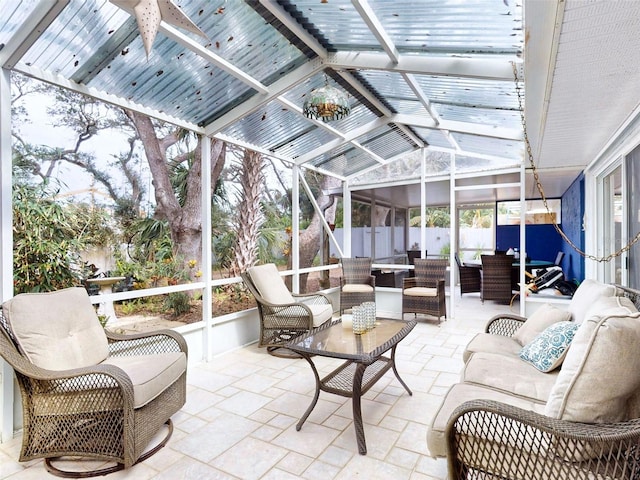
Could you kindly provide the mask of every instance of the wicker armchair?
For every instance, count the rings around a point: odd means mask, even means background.
[[[333,313],[333,307],[328,297],[320,293],[299,295],[291,293],[286,286],[275,265],[271,263],[252,267],[241,274],[243,281],[256,300],[260,317],[260,326],[259,347],[266,346],[269,353],[281,356],[288,355],[282,346],[295,337],[330,320]]]
[[[512,273],[513,255],[481,255],[482,266],[481,295],[481,301],[490,300],[494,300],[503,303],[509,303],[512,297]]]
[[[481,273],[479,268],[463,265],[457,253],[454,253],[455,259],[458,269],[459,274],[460,290],[461,295],[466,293],[481,292]]]
[[[406,313],[423,314],[432,315],[438,317],[438,322],[443,316],[446,320],[445,281],[446,269],[449,262],[445,259],[415,259],[415,277],[404,278],[402,293],[402,314],[403,318]]]
[[[343,276],[340,280],[340,313],[342,314],[344,310],[349,309],[364,302],[375,302],[375,276],[371,274],[372,260],[368,257],[362,257],[360,258],[342,258],[342,262]]]
[[[82,478],[110,473],[130,467],[156,453],[168,440],[173,430],[170,418],[184,405],[186,398],[187,344],[179,333],[167,330],[131,335],[113,334],[103,329],[84,288],[71,288],[49,293],[21,294],[3,304],[0,322],[0,351],[2,356],[14,369],[22,396],[24,426],[20,462],[44,457],[47,470],[54,475],[70,478]],[[51,462],[60,457],[90,458],[117,463],[94,471],[63,471]],[[144,452],[166,423],[167,435],[150,450]]]
[[[425,249],[424,256],[424,257],[421,256],[421,251],[419,250],[407,250],[407,255],[408,263],[411,265],[415,266],[415,259],[419,258],[427,258],[428,253]],[[414,277],[415,271],[414,269],[410,269],[407,276],[410,277]]]

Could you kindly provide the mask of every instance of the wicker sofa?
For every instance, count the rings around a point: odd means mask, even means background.
[[[566,311],[546,304],[528,319],[514,315],[501,315],[490,320],[484,333],[477,334],[468,344],[463,355],[464,364],[461,381],[450,388],[431,422],[427,437],[429,451],[434,456],[448,457],[449,478],[544,479],[635,479],[640,478],[640,323],[640,291],[587,280],[578,289]]]

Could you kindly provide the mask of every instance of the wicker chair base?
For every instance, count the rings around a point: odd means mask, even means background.
[[[63,457],[53,457],[51,458],[45,458],[45,469],[52,475],[64,478],[88,478],[107,475],[124,469],[125,465],[121,463],[108,467],[87,471],[75,471],[65,470],[58,468],[51,463],[60,459]],[[167,443],[171,437],[173,432],[173,424],[170,418],[165,423],[167,426],[167,434],[160,442],[151,449],[140,456],[134,465],[139,463],[149,458],[162,449]],[[76,457],[80,461],[85,459],[82,457]]]

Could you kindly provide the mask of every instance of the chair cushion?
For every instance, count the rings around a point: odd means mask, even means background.
[[[573,339],[578,326],[575,322],[565,321],[555,323],[551,325],[538,335],[528,344],[523,347],[520,353],[520,358],[530,363],[535,367],[542,372],[549,372],[559,367],[561,364]]]
[[[549,304],[544,304],[530,316],[518,330],[514,333],[513,338],[523,346],[528,344],[539,334],[552,324],[563,321],[570,321],[572,317],[570,312],[558,308]]]
[[[107,338],[85,288],[74,287],[53,292],[20,294],[3,303],[3,313],[9,324],[21,351],[34,365],[51,370],[64,370],[95,365],[106,359],[109,353]]]
[[[625,316],[634,313],[638,311],[634,303],[629,298],[621,296],[614,296],[612,297],[601,297],[592,302],[586,314],[586,318],[590,318],[594,316],[607,316],[618,315]]]
[[[132,381],[134,394],[134,408],[142,407],[162,393],[165,389],[176,381],[185,371],[187,367],[187,360],[184,352],[169,352],[160,354],[109,357],[102,364],[114,365],[122,369]]]
[[[419,287],[410,287],[403,290],[402,294],[408,296],[427,297],[437,297],[437,288]]]
[[[601,297],[612,297],[616,295],[616,287],[612,285],[603,283],[589,279],[585,279],[579,286],[573,296],[568,307],[568,311],[572,314],[573,322],[582,323],[585,319],[588,311],[594,302]]]
[[[628,419],[628,401],[640,386],[640,349],[640,312],[625,316],[594,316],[585,321],[577,331],[546,405],[545,414],[553,418],[579,422],[596,423],[618,422]]]
[[[331,318],[333,314],[333,307],[329,303],[324,305],[308,305],[312,312],[313,318],[313,326],[317,327],[321,325]]]
[[[256,288],[262,297],[268,302],[274,304],[285,304],[296,303],[290,292],[287,288],[275,265],[271,263],[248,268],[248,272]]]
[[[374,289],[371,285],[365,284],[359,284],[349,283],[342,286],[341,291],[347,293],[365,293],[374,291]]]

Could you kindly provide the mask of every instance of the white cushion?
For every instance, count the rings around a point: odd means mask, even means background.
[[[469,343],[467,344],[463,353],[463,361],[467,362],[472,354],[476,352],[488,352],[497,353],[506,356],[517,358],[522,347],[513,337],[482,332],[475,335]]]
[[[22,353],[35,365],[50,370],[64,370],[95,365],[106,359],[109,353],[106,335],[87,293],[84,288],[74,287],[52,292],[20,294],[3,303],[3,313],[8,322]]]
[[[567,321],[555,323],[551,325],[538,335],[529,343],[523,347],[520,353],[520,358],[528,362],[542,372],[549,372],[559,367],[561,364],[578,328],[578,323]]]
[[[618,422],[628,419],[628,401],[640,386],[640,348],[640,312],[625,316],[594,316],[585,321],[577,331],[546,405],[545,414],[553,418],[579,422],[596,423]]]
[[[286,286],[275,265],[271,263],[269,264],[255,266],[248,269],[248,273],[256,288],[262,297],[268,302],[274,304],[286,304],[295,303],[295,300]]]
[[[187,360],[184,352],[169,352],[161,354],[156,354],[132,356],[121,356],[111,357],[104,361],[103,364],[113,365],[122,369],[132,381],[134,396],[134,408],[142,407],[158,396],[184,373],[187,367]]]
[[[558,308],[549,304],[543,304],[539,309],[534,312],[514,334],[513,338],[523,346],[528,344],[539,334],[552,324],[563,321],[570,321],[572,317],[570,312]]]
[[[589,279],[585,279],[579,286],[573,296],[567,309],[572,315],[573,320],[578,323],[582,323],[587,317],[587,312],[595,301],[602,297],[612,297],[616,295],[616,290],[615,286]]]
[[[366,293],[374,291],[374,289],[371,285],[365,284],[361,284],[349,283],[342,286],[342,291],[349,293]]]
[[[317,327],[321,325],[331,318],[333,314],[333,307],[329,303],[324,305],[308,305],[312,312],[313,318],[313,326]]]
[[[621,296],[615,296],[611,297],[601,297],[595,300],[590,306],[586,314],[585,318],[590,318],[594,316],[601,316],[605,315],[610,316],[616,315],[625,316],[634,313],[638,311],[633,302],[629,298]]]
[[[437,288],[419,287],[411,287],[403,290],[403,295],[409,296],[428,297],[437,297]]]

